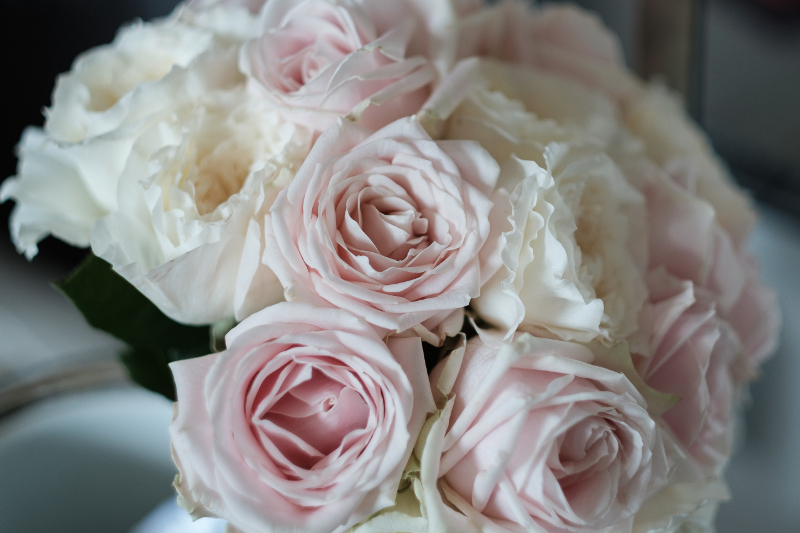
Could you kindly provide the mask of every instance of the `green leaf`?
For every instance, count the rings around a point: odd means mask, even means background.
[[[113,270],[110,264],[91,254],[71,275],[55,285],[73,301],[91,326],[107,332],[135,348],[149,349],[172,348],[183,351],[210,353],[209,327],[189,326],[177,323],[165,315],[137,289]]]
[[[120,359],[126,367],[131,378],[140,385],[154,392],[161,394],[171,400],[176,401],[176,390],[169,366],[170,358],[165,350],[157,349],[150,350],[130,348],[120,353]]]
[[[83,263],[64,280],[55,284],[77,307],[91,326],[106,332],[128,344],[131,348],[121,356],[134,380],[149,389],[174,398],[174,389],[168,364],[173,361],[201,356],[211,352],[210,328],[206,326],[190,326],[178,323],[166,316],[144,295],[112,269],[110,263],[90,254]]]

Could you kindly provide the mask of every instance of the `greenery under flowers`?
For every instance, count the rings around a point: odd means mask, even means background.
[[[114,271],[109,263],[91,254],[84,262],[65,279],[55,284],[77,307],[91,326],[106,332],[126,343],[128,347],[120,356],[134,381],[147,388],[175,400],[175,390],[168,364],[173,361],[201,356],[213,351],[211,345],[212,334],[210,326],[189,326],[176,322],[165,315],[130,283]]]

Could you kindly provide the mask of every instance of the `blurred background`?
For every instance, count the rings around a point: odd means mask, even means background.
[[[620,36],[628,65],[647,79],[658,76],[684,95],[688,110],[705,129],[737,180],[753,194],[762,216],[751,243],[760,260],[765,280],[778,292],[785,319],[780,348],[751,388],[751,403],[744,414],[739,447],[727,473],[734,501],[721,506],[718,519],[719,533],[797,533],[800,529],[800,274],[800,51],[800,0],[582,0],[575,2],[598,13]],[[16,253],[5,228],[13,203],[0,204],[0,532],[125,532],[173,493],[170,483],[175,472],[169,456],[166,429],[172,415],[168,401],[127,384],[124,372],[114,359],[119,343],[88,327],[66,299],[48,285],[78,264],[86,253],[48,237],[31,264]],[[0,125],[0,181],[16,172],[14,148],[25,126],[43,124],[42,108],[48,104],[56,75],[68,70],[77,53],[112,40],[119,26],[138,17],[147,20],[168,14],[177,3],[171,0],[0,0],[0,38],[4,52],[3,113]]]

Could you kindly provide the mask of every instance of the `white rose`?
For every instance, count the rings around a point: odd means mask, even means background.
[[[503,266],[482,289],[480,296],[472,301],[473,308],[486,320],[511,332],[517,329],[538,333],[548,332],[566,340],[588,341],[598,337],[607,341],[623,339],[637,329],[637,316],[647,295],[641,272],[643,250],[637,250],[645,241],[636,237],[636,230],[644,224],[642,196],[626,182],[621,172],[608,156],[588,146],[550,144],[545,151],[546,170],[534,162],[511,158],[501,170],[500,185],[512,191],[510,197],[511,211],[508,220],[512,226],[501,237]]]
[[[246,10],[253,14],[258,13],[261,8],[266,2],[266,0],[189,0],[186,4],[187,8],[194,10],[211,9],[219,7],[232,8],[241,8]]]
[[[590,139],[601,146],[609,146],[620,134],[620,126],[615,107],[608,98],[579,84],[528,68],[514,68],[493,60],[472,58],[460,62],[449,76],[445,78],[423,107],[421,121],[431,132],[448,139],[463,139],[478,140],[501,164],[513,153],[519,157],[543,163],[542,156],[545,147],[548,143]]]
[[[118,210],[98,222],[92,233],[92,251],[112,263],[115,269],[153,301],[166,314],[179,322],[204,324],[233,316],[240,320],[259,309],[282,300],[283,288],[269,269],[260,262],[263,251],[263,221],[276,195],[291,179],[310,148],[311,135],[303,129],[287,123],[261,101],[249,95],[243,83],[232,88],[205,91],[198,100],[184,99],[177,92],[168,112],[151,119],[137,140],[120,182]],[[230,55],[223,55],[218,61],[229,64]]]
[[[546,145],[552,142],[568,142],[581,135],[586,135],[581,128],[566,125],[551,119],[541,119],[534,113],[530,112],[520,100],[512,99],[499,90],[493,90],[487,80],[480,80],[484,83],[478,84],[453,113],[449,119],[443,136],[449,139],[468,139],[478,141],[498,161],[503,162],[513,155],[523,159],[543,162],[542,156]]]
[[[244,42],[258,36],[258,11],[265,2],[261,0],[240,0],[222,1],[213,0],[209,1],[191,1],[176,8],[176,17],[185,24],[212,31],[218,42],[231,44]]]
[[[77,57],[70,72],[59,75],[52,99],[52,106],[46,110],[47,119],[45,129],[48,135],[60,142],[77,142],[109,132],[124,122],[129,115],[131,104],[131,91],[144,82],[162,79],[174,66],[185,67],[212,43],[212,32],[182,24],[172,19],[168,19],[150,24],[139,21],[121,29],[112,44],[94,48]]]
[[[504,167],[497,185],[511,194],[508,215],[509,224],[500,238],[504,265],[471,304],[482,318],[512,333],[516,328],[540,334],[548,332],[567,340],[587,341],[598,336],[610,342],[628,337],[638,328],[637,316],[647,295],[643,279],[646,262],[646,239],[642,195],[628,183],[611,156],[625,155],[629,141],[616,116],[614,105],[605,96],[570,81],[529,69],[514,69],[492,60],[470,60],[462,61],[426,104],[422,121],[446,138],[479,140]]]
[[[199,93],[204,90],[201,83],[190,85],[181,81],[181,75],[167,76],[174,67],[186,67],[211,45],[213,34],[207,30],[190,27],[173,19],[166,19],[151,24],[139,22],[121,29],[113,43],[90,50],[76,58],[71,71],[60,76],[53,94],[51,107],[47,109],[44,130],[32,127],[26,129],[20,143],[17,175],[5,181],[0,192],[0,202],[11,198],[17,203],[11,219],[11,233],[18,250],[31,259],[38,251],[36,243],[50,233],[72,245],[84,247],[89,245],[91,227],[100,218],[116,210],[118,181],[136,138],[140,121],[162,111],[171,98],[169,93],[179,90]],[[228,73],[219,76],[223,84],[232,76]]]
[[[18,150],[19,158],[17,175],[6,180],[0,189],[0,203],[11,198],[16,202],[10,221],[11,236],[19,252],[31,260],[38,252],[37,243],[50,234],[74,246],[85,247],[89,245],[91,227],[97,220],[116,208],[116,182],[132,145],[132,138],[100,138],[91,143],[64,146],[51,139],[40,128],[30,127],[24,131]]]
[[[116,211],[118,203],[118,184],[138,138],[153,120],[172,113],[172,102],[180,101],[187,105],[214,88],[231,87],[243,80],[235,66],[234,52],[211,51],[197,59],[200,64],[190,69],[177,68],[160,80],[139,84],[104,116],[116,122],[113,130],[75,143],[60,142],[38,128],[28,128],[24,134],[19,149],[18,174],[6,180],[0,189],[0,202],[11,198],[17,203],[11,216],[11,234],[18,250],[30,259],[38,252],[37,243],[50,233],[70,244],[83,247],[89,245],[91,228],[97,220]],[[123,109],[123,115],[118,115],[116,109]]]

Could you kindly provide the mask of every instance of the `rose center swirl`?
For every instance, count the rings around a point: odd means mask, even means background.
[[[356,221],[381,255],[396,260],[401,260],[406,258],[412,249],[418,250],[421,245],[426,245],[427,237],[428,222],[410,201],[399,197],[381,196],[384,191],[370,188],[359,193],[357,213],[352,213],[351,218],[355,214]]]
[[[273,64],[280,76],[272,82],[278,88],[286,92],[298,91],[305,85],[313,81],[324,71],[375,38],[373,27],[359,14],[320,1],[308,12],[301,16],[291,18],[285,25],[265,35],[261,46]]]
[[[620,440],[618,434],[619,429],[615,420],[608,418],[602,413],[588,417],[565,432],[559,440],[557,448],[557,460],[551,460],[548,464],[573,512],[587,521],[591,521],[603,514],[612,503],[614,495],[607,490],[609,484],[614,485],[620,477],[620,460],[624,455],[624,444]]]
[[[299,364],[293,361],[261,383],[255,396],[251,423],[255,434],[267,450],[274,449],[293,466],[310,469],[330,455],[341,455],[364,436],[370,415],[370,409],[361,392],[357,390],[358,384],[350,373],[337,366]]]
[[[336,207],[336,220],[340,243],[340,257],[359,270],[383,272],[398,267],[413,267],[415,263],[432,263],[441,251],[432,232],[433,228],[425,206],[400,183],[391,177],[383,174],[358,175],[352,185],[345,190]],[[426,257],[433,253],[434,257]]]

